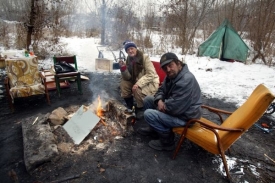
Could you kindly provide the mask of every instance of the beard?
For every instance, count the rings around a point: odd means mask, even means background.
[[[173,79],[176,78],[177,74],[178,73],[172,72],[168,73],[167,72],[167,76],[169,79]]]

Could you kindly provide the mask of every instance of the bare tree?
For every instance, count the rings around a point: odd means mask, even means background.
[[[7,20],[14,21],[21,24],[25,27],[26,37],[24,48],[28,49],[30,44],[36,45],[39,40],[43,39],[44,35],[43,32],[47,30],[48,32],[52,31],[50,29],[54,27],[56,28],[59,24],[59,21],[66,13],[63,12],[68,12],[73,9],[74,6],[68,6],[73,4],[74,0],[50,0],[46,1],[42,0],[9,0],[11,1],[0,0],[2,7],[0,9],[3,13],[0,18]],[[17,26],[19,31],[21,32],[20,35],[25,34],[20,31],[20,26]],[[56,36],[53,40],[57,41]],[[59,4],[57,10],[56,4]]]
[[[196,0],[174,0],[163,6],[164,10],[164,15],[166,19],[165,23],[167,31],[177,34],[177,45],[181,47],[183,55],[186,53],[193,48],[193,41],[197,30],[208,13],[209,13],[215,2],[215,0],[204,0],[200,1]]]
[[[26,46],[29,51],[29,47],[31,44],[31,35],[32,37],[35,21],[35,17],[36,19],[35,12],[35,0],[31,0],[30,3],[31,10],[30,11],[29,19],[29,23],[26,23],[27,31],[27,35]]]
[[[101,26],[101,43],[102,45],[106,44],[106,29],[107,19],[106,17],[107,13],[112,6],[112,1],[110,0],[96,0],[90,1],[84,0],[84,2],[92,13],[92,11],[98,12],[96,13],[99,14]]]
[[[274,42],[275,22],[275,1],[273,0],[255,0],[250,4],[252,17],[251,15],[250,20],[250,22],[248,34],[248,38],[250,39],[252,43],[252,47],[254,48],[255,54],[251,62],[255,62],[258,58],[262,60],[265,64],[271,64],[267,62],[266,58],[268,54],[272,53],[272,47]]]

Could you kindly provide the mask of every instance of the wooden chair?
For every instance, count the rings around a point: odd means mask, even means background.
[[[77,72],[73,72],[61,73],[55,74],[55,79],[57,91],[59,96],[60,96],[61,91],[60,82],[65,81],[65,80],[68,81],[74,79],[76,79],[78,88],[78,90],[82,95],[81,79],[80,72],[77,71],[78,70],[76,57],[75,55],[73,56],[67,56],[53,57],[54,64],[56,64],[58,62],[65,62],[69,64],[73,64],[76,71]]]
[[[14,99],[20,97],[27,97],[35,95],[44,94],[46,98],[49,105],[50,105],[50,102],[49,95],[46,83],[46,79],[42,73],[38,71],[38,63],[36,58],[26,58],[22,59],[18,58],[20,59],[6,59],[5,64],[6,62],[6,66],[7,76],[4,82],[6,90],[6,92],[8,96],[9,104],[12,111],[13,112],[14,112],[14,108],[13,103],[14,103]]]
[[[207,106],[201,106],[207,109],[211,112],[218,114],[222,124],[219,125],[202,117],[201,119],[193,119],[189,121],[185,127],[181,127],[173,128],[174,132],[181,135],[180,139],[177,146],[173,156],[174,160],[185,138],[189,139],[189,140],[205,149],[207,151],[213,154],[217,154],[221,155],[226,173],[229,180],[230,180],[230,176],[227,164],[225,157],[225,151],[229,150],[230,146],[260,118],[264,113],[267,108],[271,103],[274,99],[274,95],[263,85],[259,84],[244,104],[235,111],[233,113],[226,111],[214,108]],[[221,114],[225,114],[230,115],[224,122],[221,115]]]
[[[157,73],[159,77],[160,84],[159,84],[161,87],[163,80],[164,82],[165,76],[166,78],[166,73],[162,70],[160,66],[160,62],[154,61],[152,61],[153,65],[154,66]]]

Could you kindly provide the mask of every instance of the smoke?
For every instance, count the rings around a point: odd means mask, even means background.
[[[106,77],[106,73],[93,73],[92,75],[92,79],[89,85],[90,88],[93,94],[92,95],[92,101],[91,108],[92,106],[95,110],[98,105],[98,98],[99,96],[102,104],[103,109],[105,107],[107,102],[110,100],[114,100],[114,99],[119,97],[119,92],[116,90],[113,89],[117,87],[115,86],[119,86],[119,80],[116,75],[113,75],[113,77]],[[114,85],[114,87],[111,87],[111,85]],[[109,94],[113,94],[112,96]],[[110,75],[109,72],[108,75]]]

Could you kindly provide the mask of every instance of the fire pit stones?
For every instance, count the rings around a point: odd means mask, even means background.
[[[24,148],[24,152],[25,166],[29,173],[34,170],[40,165],[46,162],[56,160],[58,161],[58,156],[60,156],[60,153],[81,153],[86,150],[91,146],[95,147],[99,150],[103,148],[106,148],[107,144],[118,138],[125,137],[129,135],[134,131],[132,125],[133,119],[134,121],[134,116],[124,113],[126,107],[118,101],[114,100],[109,100],[103,110],[103,116],[101,116],[101,120],[95,126],[83,141],[79,145],[75,145],[72,139],[64,129],[63,127],[59,125],[53,126],[49,119],[50,114],[45,115],[41,114],[25,119],[22,123],[22,127]],[[72,109],[76,111],[76,107],[70,107],[69,109],[65,109],[69,115],[64,117],[72,116]],[[88,111],[92,108],[87,107]]]

